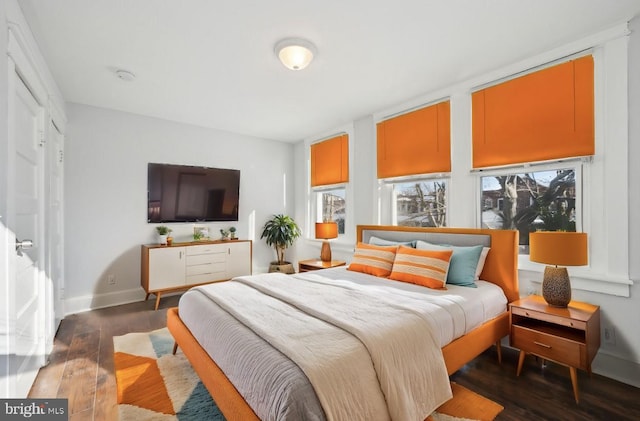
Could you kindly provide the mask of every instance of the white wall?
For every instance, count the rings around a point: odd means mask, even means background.
[[[636,76],[640,73],[640,18],[633,21],[629,47],[620,29],[594,36],[602,40],[597,42],[590,38],[557,49],[452,87],[444,87],[439,91],[419,96],[388,110],[384,110],[354,122],[354,158],[350,163],[350,179],[358,196],[346,206],[354,206],[355,224],[388,223],[385,192],[376,192],[377,182],[375,172],[376,141],[374,123],[383,116],[445,97],[451,97],[452,141],[452,168],[449,192],[449,226],[476,226],[478,177],[471,173],[471,107],[470,92],[472,88],[590,47],[595,44],[600,78],[596,82],[597,98],[601,103],[596,108],[596,157],[590,167],[590,178],[586,187],[592,200],[587,213],[586,231],[591,235],[591,267],[603,280],[620,278],[636,280],[633,286],[618,285],[629,297],[591,292],[580,287],[593,281],[575,279],[573,298],[601,306],[601,326],[615,329],[616,345],[603,342],[594,364],[594,371],[640,387],[640,337],[637,324],[640,319],[640,261],[635,258],[640,250],[640,192],[633,180],[639,179],[640,173],[637,163],[640,146],[640,121],[636,117],[640,111],[640,82]],[[523,260],[519,273],[521,295],[539,290],[542,273],[529,270],[532,266]],[[297,242],[297,251],[301,258],[310,258],[319,256],[319,242],[309,239]],[[296,214],[299,219],[305,217],[307,186],[296,186]],[[343,244],[332,242],[333,257],[350,261],[354,244]],[[296,144],[296,157],[299,162],[305,162],[308,151],[304,141]],[[296,168],[297,180],[305,180],[307,168],[299,164]],[[623,88],[627,72],[631,81],[628,92]],[[628,114],[624,111],[628,93],[630,105]],[[629,140],[626,134],[627,118],[630,123]],[[630,175],[626,177],[627,158]],[[624,68],[628,57],[628,69]]]
[[[260,238],[261,227],[273,213],[290,213],[293,208],[293,145],[115,111],[69,103],[65,158],[65,175],[66,309],[68,313],[138,300],[145,297],[140,285],[140,244],[156,243],[155,225],[146,223],[147,189],[147,162],[170,163],[239,169],[241,174],[239,222],[208,223],[213,237],[221,228],[236,227],[239,239],[253,239],[253,272],[265,271],[275,254]],[[194,224],[170,224],[175,241],[190,240]],[[115,275],[116,285],[108,285],[105,278],[109,274]]]

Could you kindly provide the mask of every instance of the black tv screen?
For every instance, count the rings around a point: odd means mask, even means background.
[[[227,221],[238,221],[239,190],[240,184],[240,170],[154,163],[148,163],[148,223]]]

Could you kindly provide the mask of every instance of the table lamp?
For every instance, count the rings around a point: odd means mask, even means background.
[[[324,240],[322,244],[321,253],[320,257],[323,262],[330,262],[332,259],[331,254],[331,250],[330,245],[328,241],[330,239],[337,238],[338,234],[338,226],[336,222],[323,222],[315,224],[315,238]]]
[[[579,266],[588,264],[587,234],[576,232],[544,231],[538,231],[529,234],[530,250],[530,261],[547,264],[544,273],[542,285],[542,296],[550,306],[566,308],[571,300],[571,285],[566,266]],[[554,267],[548,265],[556,265]]]

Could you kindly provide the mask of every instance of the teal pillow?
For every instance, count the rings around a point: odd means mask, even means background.
[[[475,283],[477,266],[483,249],[483,245],[473,246],[462,246],[440,245],[432,244],[418,239],[416,246],[417,249],[434,250],[454,250],[450,262],[446,284],[477,288]]]

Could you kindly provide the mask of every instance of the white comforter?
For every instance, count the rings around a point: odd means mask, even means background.
[[[304,371],[315,390],[329,420],[423,420],[436,408],[451,397],[448,377],[430,314],[438,306],[439,299],[428,300],[422,295],[409,293],[380,295],[354,283],[327,279],[313,274],[301,274],[294,276],[273,273],[239,278],[201,291],[291,359]]]

